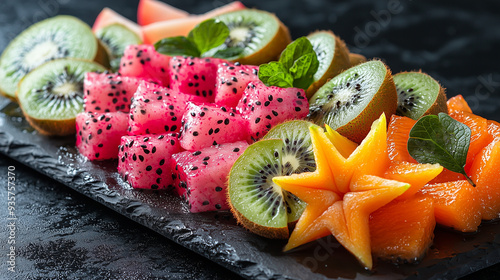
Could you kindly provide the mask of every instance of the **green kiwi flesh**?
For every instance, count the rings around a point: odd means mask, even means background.
[[[417,120],[428,113],[435,114],[442,112],[446,112],[446,98],[442,98],[440,95],[445,94],[438,82],[428,75],[420,72],[405,72],[394,75],[393,78],[398,94],[398,106],[396,111],[398,115],[405,116]],[[427,112],[437,103],[442,103],[437,105],[440,109]]]
[[[306,204],[290,193],[282,189],[272,181],[273,177],[283,175],[283,159],[284,141],[280,139],[266,139],[257,142],[248,147],[235,163],[232,168],[229,177],[228,197],[231,210],[241,224],[253,232],[262,236],[270,238],[288,238],[288,223],[298,220]]]
[[[103,72],[107,70],[104,67],[94,62],[89,61],[66,58],[64,59],[59,59],[48,62],[36,68],[25,76],[19,84],[17,92],[18,101],[26,117],[36,129],[38,124],[43,123],[50,127],[50,122],[57,122],[66,121],[68,126],[75,125],[74,120],[77,114],[83,111],[83,84],[85,73],[89,72],[98,71]],[[58,131],[45,131],[45,134],[59,135]]]
[[[71,16],[57,16],[37,23],[25,30],[13,40],[10,43],[4,51],[0,59],[0,92],[10,98],[15,99],[15,92],[19,81],[28,73],[33,69],[48,61],[55,59],[69,57],[89,60],[93,60],[98,57],[99,49],[97,40],[88,25],[76,18]]]
[[[115,72],[118,71],[120,64],[120,60],[123,55],[125,48],[129,45],[133,45],[142,44],[141,38],[134,32],[125,26],[117,23],[109,25],[97,30],[95,33],[96,36],[99,40],[108,54],[111,70]]]
[[[345,125],[358,116],[369,104],[374,96],[379,90],[386,76],[387,69],[383,63],[379,61],[370,61],[351,68],[334,77],[318,90],[310,99],[310,111],[308,119],[319,125],[328,124],[332,129],[336,129]]]

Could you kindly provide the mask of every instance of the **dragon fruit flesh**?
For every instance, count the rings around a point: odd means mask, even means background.
[[[171,57],[156,52],[155,47],[151,45],[144,44],[142,45],[129,45],[125,50],[120,62],[120,66],[119,73],[125,76],[136,77],[165,86],[169,86],[169,77],[168,68]]]
[[[129,120],[129,135],[152,134],[159,134],[171,132],[179,132],[181,127],[181,121],[187,105],[188,101],[199,103],[206,102],[205,98],[192,95],[177,93],[170,89],[154,84],[143,81],[139,86],[133,98]]]
[[[269,87],[259,81],[249,83],[243,95],[236,108],[241,113],[242,117],[248,121],[248,125],[250,136],[254,141],[262,137],[274,126],[285,121],[292,119],[302,119],[306,117],[309,111],[309,104],[303,89],[294,88],[282,88],[273,86]]]
[[[198,96],[208,97],[210,102],[214,102],[217,71],[217,65],[225,61],[221,59],[213,58],[204,58],[186,57],[174,56],[170,61],[170,66],[169,68],[171,84],[171,88],[176,91],[187,94],[190,94]]]
[[[130,108],[130,100],[142,80],[135,77],[125,77],[118,74],[99,73],[93,72],[89,72],[85,74],[84,85],[84,111],[89,112],[110,112],[119,111],[128,112]]]
[[[195,213],[198,212],[222,210],[228,209],[228,205],[226,200],[227,194],[227,178],[231,168],[236,160],[244,151],[249,145],[243,141],[239,142],[223,144],[206,148],[196,151],[186,151],[179,153],[173,155],[171,164],[174,171],[175,185],[177,193],[186,201],[191,212]]]
[[[236,107],[244,91],[249,83],[259,80],[258,75],[258,66],[246,65],[242,65],[237,62],[233,64],[229,63],[222,63],[218,65],[216,85],[215,103],[221,105],[221,106]]]
[[[118,172],[133,188],[142,189],[174,189],[173,184],[172,171],[170,165],[171,155],[182,151],[179,144],[176,133],[170,133],[172,134],[152,135],[122,136],[119,148],[118,161]]]
[[[77,133],[76,142],[76,146],[80,153],[85,156],[90,160],[103,160],[117,158],[118,154],[118,147],[120,144],[120,138],[127,134],[127,127],[128,114],[123,112],[97,113],[91,113],[85,112],[83,113],[79,113],[76,118],[76,129]]]
[[[249,140],[248,132],[246,120],[241,118],[234,108],[228,108],[210,104],[202,104],[200,105],[189,103],[182,118],[182,127],[180,139],[180,145],[187,150],[198,150],[213,145],[225,143],[230,143],[242,140]]]

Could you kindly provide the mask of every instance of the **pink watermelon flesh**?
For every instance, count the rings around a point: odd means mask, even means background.
[[[202,103],[207,100],[204,98],[185,94],[177,93],[170,89],[154,84],[143,81],[139,86],[133,98],[129,120],[129,135],[152,134],[159,134],[171,132],[179,132],[181,127],[181,121],[187,105],[187,101]]]
[[[171,167],[174,171],[175,185],[177,193],[186,201],[191,212],[195,213],[208,211],[225,210],[229,208],[226,200],[227,192],[227,178],[231,168],[236,160],[244,151],[249,145],[243,141],[239,142],[223,144],[206,148],[196,151],[187,151],[172,155]]]
[[[135,77],[125,77],[118,74],[99,73],[93,72],[89,72],[85,74],[84,85],[84,111],[89,112],[113,112],[118,111],[129,112],[130,108],[130,100],[142,80]]]
[[[198,104],[189,103],[182,118],[183,127],[181,131],[180,144],[185,150],[197,150],[214,145],[225,143],[230,143],[249,139],[246,121],[241,118],[234,108],[221,107],[216,105],[204,104],[196,105]]]
[[[169,85],[169,77],[168,68],[171,57],[158,53],[152,45],[141,44],[143,45],[129,45],[125,50],[120,62],[120,66],[119,73],[125,76],[135,77],[160,84],[160,85],[167,86]]]
[[[305,96],[304,90],[296,88],[282,88],[273,86],[268,87],[258,80],[249,84],[245,90],[243,95],[236,108],[241,113],[242,117],[248,121],[250,137],[255,141],[262,137],[274,126],[285,121],[293,119],[302,119],[306,117],[309,112],[309,106],[307,98]]]
[[[80,153],[90,160],[100,160],[113,159],[118,157],[118,147],[120,144],[120,138],[127,134],[128,121],[128,117],[127,113],[121,112],[99,113],[79,113],[76,118],[76,129],[77,133],[76,142],[76,146]]]
[[[152,135],[122,136],[119,149],[118,162],[118,172],[133,188],[140,189],[173,189],[172,169],[170,167],[170,161],[173,154],[181,152],[182,150],[177,139],[177,134],[173,133],[172,134]]]
[[[223,63],[218,65],[216,85],[215,103],[223,106],[236,107],[243,94],[244,91],[249,83],[259,80],[258,75],[258,66],[246,65],[242,65],[239,63],[231,64],[233,63]]]
[[[199,58],[174,56],[171,60],[169,69],[171,84],[171,88],[176,91],[187,94],[205,97],[209,98],[209,102],[214,102],[215,98],[215,88],[217,72],[217,65],[225,61],[221,59],[211,58]]]

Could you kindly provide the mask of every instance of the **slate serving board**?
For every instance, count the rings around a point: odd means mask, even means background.
[[[401,279],[456,278],[500,262],[500,223],[483,224],[477,234],[463,235],[441,229],[437,229],[434,245],[424,259],[417,265],[395,265],[378,262],[374,272],[364,271],[350,254],[329,237],[312,243],[299,250],[286,254],[280,253],[284,242],[267,240],[254,235],[239,227],[229,213],[190,214],[180,200],[165,193],[133,190],[123,183],[116,172],[116,162],[96,163],[88,162],[75,151],[74,138],[48,138],[34,133],[21,116],[17,106],[5,99],[0,99],[0,152],[54,179],[137,222],[249,279],[330,279],[334,278],[361,279]],[[471,7],[455,2],[435,6],[425,1],[409,4],[376,36],[372,36],[366,46],[356,39],[355,27],[364,28],[374,21],[372,12],[386,11],[388,3],[374,4],[370,1],[340,2],[333,5],[326,0],[289,2],[275,1],[243,1],[249,6],[274,11],[290,28],[295,38],[316,29],[331,28],[346,41],[351,48],[370,57],[383,57],[394,71],[423,68],[447,86],[452,95],[464,93],[478,102],[473,109],[481,115],[499,120],[500,101],[495,92],[498,88],[499,74],[497,62],[500,37],[492,31],[500,26],[500,21],[493,11],[499,6],[488,0],[480,7]],[[132,18],[138,1],[128,1],[123,5],[114,0],[81,2],[61,0],[59,10],[50,13],[71,14],[81,17],[90,24],[102,6],[107,5]],[[20,8],[15,0],[2,3],[16,12],[0,18],[3,23],[11,18],[22,18],[22,14],[34,15],[38,11],[36,6]],[[191,0],[167,2],[193,12],[202,12],[220,3],[191,1]],[[1,29],[3,40],[20,31]],[[415,40],[406,34],[418,34],[423,40]],[[7,41],[0,41],[1,48],[5,47]],[[474,44],[479,38],[483,44]]]

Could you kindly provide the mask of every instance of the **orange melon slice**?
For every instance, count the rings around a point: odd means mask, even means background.
[[[465,180],[461,180],[425,186],[419,191],[425,196],[434,199],[434,208],[436,220],[437,223],[463,232],[475,232],[481,222],[481,204],[476,189]]]
[[[385,173],[384,177],[390,179],[402,182],[408,183],[412,186],[404,193],[397,199],[406,199],[412,196],[416,193],[426,184],[437,176],[443,171],[443,167],[438,164],[418,164],[406,162],[400,162],[390,166]]]
[[[434,184],[444,183],[453,181],[462,180],[466,180],[465,176],[459,173],[454,172],[447,169],[443,169],[443,170],[439,175],[429,182],[428,183],[429,185]]]
[[[187,12],[160,1],[154,0],[140,0],[138,7],[137,14],[137,20],[140,25],[147,25],[156,22],[188,17],[190,14]]]
[[[404,117],[393,115],[389,124],[387,135],[387,145],[388,153],[389,157],[392,162],[400,162],[404,161],[414,163],[418,163],[409,155],[407,148],[407,144],[410,132],[416,121],[407,117]]]
[[[462,95],[458,95],[451,98],[447,101],[448,112],[449,114],[455,111],[462,111],[470,113],[472,113],[472,111],[470,107]]]
[[[493,141],[478,154],[474,160],[470,169],[470,176],[476,184],[476,187],[481,204],[482,210],[482,219],[488,220],[495,219],[500,217],[500,178],[499,174],[500,166],[500,141]]]
[[[386,260],[395,261],[414,262],[422,258],[432,243],[434,235],[433,233],[436,223],[434,213],[433,200],[419,195],[415,195],[410,198],[405,200],[394,200],[371,214],[369,224],[370,228],[371,248],[373,256],[379,258]]]

